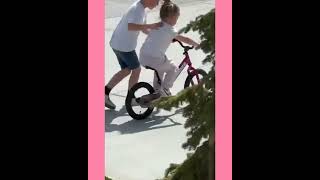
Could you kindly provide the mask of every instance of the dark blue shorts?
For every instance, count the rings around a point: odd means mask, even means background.
[[[123,69],[127,68],[131,70],[135,69],[139,67],[140,67],[140,63],[139,63],[137,55],[135,51],[125,52],[120,51],[113,49],[114,52],[117,57],[119,63],[121,67],[121,69]]]

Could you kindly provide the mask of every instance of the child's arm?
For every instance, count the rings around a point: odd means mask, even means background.
[[[186,43],[195,47],[196,48],[201,45],[191,39],[187,37],[181,35],[177,35],[175,38],[180,41]]]
[[[131,31],[142,31],[147,32],[149,28],[150,29],[156,29],[160,27],[162,23],[160,22],[152,24],[140,24],[128,23],[128,30]]]
[[[149,34],[150,30],[142,30],[143,33],[147,35]]]

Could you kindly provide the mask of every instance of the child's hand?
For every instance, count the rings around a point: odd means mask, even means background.
[[[200,44],[196,43],[194,47],[196,51],[197,50],[200,49]]]
[[[150,24],[148,27],[148,29],[157,29],[162,26],[162,22],[157,22],[159,23]]]

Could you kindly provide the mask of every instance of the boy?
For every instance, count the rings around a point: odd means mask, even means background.
[[[161,26],[161,22],[152,24],[146,24],[146,15],[145,8],[154,9],[158,4],[160,0],[139,0],[134,3],[128,10],[126,14],[122,17],[113,34],[111,39],[110,44],[119,62],[121,69],[119,72],[114,75],[105,87],[105,106],[111,109],[115,109],[116,107],[109,97],[110,92],[114,86],[115,86],[123,79],[131,73],[128,86],[128,91],[135,84],[137,83],[139,78],[140,72],[140,64],[137,56],[135,50],[137,43],[137,39],[140,31],[143,31],[146,35],[152,29],[156,29]]]

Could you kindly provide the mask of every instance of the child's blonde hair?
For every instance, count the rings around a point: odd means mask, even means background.
[[[162,0],[164,1],[160,9],[160,16],[161,20],[164,20],[165,18],[173,16],[178,14],[180,10],[178,6],[174,3],[170,1],[172,0]]]

